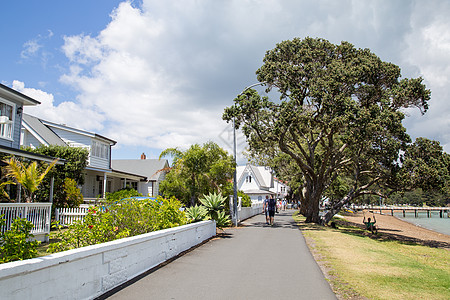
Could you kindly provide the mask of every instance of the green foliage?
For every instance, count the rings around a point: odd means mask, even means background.
[[[83,203],[83,197],[81,192],[76,183],[76,181],[70,178],[66,178],[64,181],[64,192],[66,196],[66,201],[64,206],[67,207],[77,207],[81,204]]]
[[[203,198],[199,199],[201,203],[206,209],[209,216],[213,219],[215,219],[217,212],[224,209],[224,204],[226,200],[226,197],[224,197],[219,193],[220,194],[212,193],[208,194],[210,195],[204,195]]]
[[[402,157],[403,165],[400,183],[407,187],[420,188],[424,191],[442,192],[445,193],[446,185],[450,180],[450,155],[444,152],[442,147],[438,141],[435,141],[424,138],[417,138],[415,142],[408,146]]]
[[[238,197],[241,197],[241,206],[244,207],[251,207],[252,204],[250,196],[249,196],[243,192],[242,191],[238,191]]]
[[[50,163],[46,168],[41,170],[38,165],[36,161],[27,164],[13,157],[3,162],[7,164],[5,168],[7,173],[6,176],[20,184],[24,189],[27,202],[33,202],[35,199],[35,193],[43,181],[45,177],[55,165],[57,161],[57,159]]]
[[[75,205],[71,203],[67,203],[67,196],[64,190],[64,182],[66,178],[71,178],[80,186],[84,184],[84,177],[83,173],[87,165],[89,153],[87,149],[75,147],[50,145],[50,146],[42,145],[35,149],[29,148],[23,148],[24,150],[48,156],[60,158],[65,160],[65,165],[57,165],[49,172],[49,176],[43,181],[41,187],[36,194],[36,198],[41,202],[45,202],[49,200],[50,182],[51,178],[54,177],[54,189],[53,202],[56,207],[75,207]]]
[[[207,213],[208,217],[216,221],[216,225],[218,228],[222,228],[230,223],[229,216],[225,213],[224,209],[224,205],[226,202],[227,198],[222,196],[219,192],[219,194],[214,193],[212,194],[210,193],[209,195],[205,195],[199,200],[205,208]]]
[[[11,200],[10,196],[6,190],[5,189],[6,186],[11,185],[15,185],[16,183],[10,180],[7,180],[0,183],[0,202],[11,202]]]
[[[231,221],[228,214],[226,214],[226,212],[222,210],[223,211],[218,211],[216,217],[215,222],[216,220],[216,227],[220,229],[231,225]]]
[[[111,202],[106,206],[95,206],[91,207],[83,222],[79,221],[69,226],[68,229],[63,231],[59,230],[51,235],[51,238],[57,238],[59,242],[51,244],[48,249],[49,252],[57,252],[86,246],[110,241],[121,238],[143,234],[149,232],[182,225],[186,224],[186,218],[185,213],[180,210],[182,204],[175,199],[164,199],[159,197],[155,200],[150,199],[138,200],[133,199]]]
[[[432,206],[443,207],[447,206],[450,202],[447,194],[435,191],[425,192],[420,188],[418,188],[411,191],[393,193],[387,200],[387,204],[403,204],[422,207],[424,203],[428,206]]]
[[[325,223],[346,204],[367,193],[380,193],[380,186],[392,187],[399,168],[399,155],[410,141],[402,122],[404,115],[399,109],[416,106],[423,112],[427,111],[431,92],[425,88],[421,78],[413,79],[401,79],[400,68],[379,58],[367,49],[357,49],[347,42],[335,45],[324,39],[309,38],[280,42],[276,47],[265,54],[263,66],[256,71],[258,80],[268,86],[268,92],[274,87],[280,94],[280,101],[270,101],[268,97],[261,97],[255,90],[249,89],[237,97],[233,106],[226,108],[223,117],[227,121],[235,120],[236,127],[241,128],[247,139],[251,154],[270,160],[280,157],[292,161],[282,165],[289,167],[292,178],[298,183],[295,189],[302,203],[301,211],[306,217],[307,222]],[[319,203],[327,189],[333,184],[335,189],[330,194],[340,195],[345,184],[349,187],[344,197],[334,200],[328,213],[321,219],[319,215]],[[339,175],[342,179],[341,184],[335,180]],[[276,172],[285,175],[289,172],[280,172],[280,167]]]
[[[234,170],[234,158],[212,141],[201,146],[197,144],[193,145],[187,150],[183,152],[175,148],[170,148],[165,150],[161,153],[160,158],[171,154],[174,158],[172,168],[160,185],[160,190],[166,197],[173,196],[182,201],[186,205],[192,206],[196,204],[198,199],[201,195],[216,191],[228,196],[232,190],[232,184],[230,180],[232,178]]]
[[[25,219],[15,219],[11,225],[11,229],[4,232],[5,233],[0,232],[0,263],[5,263],[18,260],[23,260],[33,258],[37,256],[37,248],[40,242],[36,241],[29,241],[30,238],[34,237],[30,232],[33,227],[33,223]],[[2,215],[0,218],[0,228],[6,224],[5,220]]]
[[[107,193],[106,196],[106,202],[109,203],[115,202],[120,200],[123,199],[133,197],[142,197],[143,195],[135,190],[131,188],[124,188],[126,189],[122,189],[113,193]]]
[[[186,216],[189,223],[193,223],[198,222],[204,220],[207,214],[207,211],[205,207],[204,206],[200,206],[196,205],[185,209]]]

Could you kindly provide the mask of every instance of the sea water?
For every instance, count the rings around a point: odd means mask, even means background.
[[[440,212],[430,212],[430,216],[428,219],[426,211],[422,211],[418,212],[418,216],[416,219],[414,212],[406,212],[405,217],[403,217],[403,213],[394,213],[394,217],[395,216],[400,219],[414,224],[421,227],[445,234],[450,235],[450,218],[447,217],[446,211],[441,219],[439,213]]]

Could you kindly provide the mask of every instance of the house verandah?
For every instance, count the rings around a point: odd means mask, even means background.
[[[5,226],[0,227],[0,231],[3,232],[10,229],[14,220],[18,218],[24,218],[33,223],[33,227],[30,233],[34,235],[36,240],[43,241],[48,241],[48,234],[50,231],[52,207],[53,187],[53,180],[51,180],[50,192],[48,202],[34,203],[26,203],[22,196],[22,189],[19,183],[14,186],[14,202],[0,203],[0,217],[4,218],[6,222]],[[5,146],[0,146],[0,154],[3,156],[19,157],[23,159],[34,161],[42,161],[50,164],[56,158],[33,153]],[[64,160],[59,159],[55,164],[64,164]],[[6,162],[0,161],[0,165],[2,168],[6,166]],[[11,195],[11,184],[6,189]]]
[[[112,169],[108,171],[102,170],[87,167],[84,173],[85,182],[81,189],[85,203],[90,203],[95,202],[106,197],[106,193],[112,193],[121,189],[129,187],[138,190],[138,183],[146,180],[147,177]]]

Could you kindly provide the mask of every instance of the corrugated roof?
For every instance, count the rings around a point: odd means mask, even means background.
[[[23,122],[24,122],[40,136],[49,145],[67,146],[67,144],[57,135],[45,125],[43,124],[41,120],[33,116],[23,113]]]
[[[111,160],[112,169],[129,173],[136,174],[147,177],[148,180],[157,180],[161,176],[161,172],[157,172],[163,169],[169,167],[167,159],[125,159],[121,160]]]

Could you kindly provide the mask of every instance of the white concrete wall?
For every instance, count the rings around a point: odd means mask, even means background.
[[[238,216],[239,222],[244,220],[261,213],[263,212],[262,204],[254,204],[256,205],[252,205],[252,207],[242,207],[238,212]]]
[[[110,242],[62,252],[47,256],[28,260],[8,263],[0,265],[0,299],[93,299],[188,249],[215,235],[216,231],[215,221],[204,221],[197,223],[191,224],[118,240]]]

